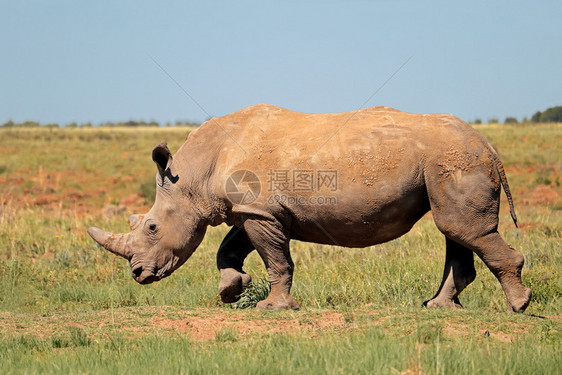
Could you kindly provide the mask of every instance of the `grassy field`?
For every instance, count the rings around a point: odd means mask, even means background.
[[[160,282],[143,287],[132,280],[127,262],[98,248],[84,230],[93,225],[115,232],[128,231],[127,215],[147,211],[154,193],[154,165],[150,156],[152,147],[165,139],[173,152],[182,144],[189,130],[184,128],[138,129],[0,129],[0,373],[228,373],[237,374],[289,373],[474,374],[542,374],[559,372],[562,367],[562,205],[561,195],[562,124],[526,126],[493,125],[476,127],[499,151],[507,173],[521,229],[514,228],[503,196],[499,233],[526,257],[523,282],[533,289],[533,299],[525,314],[508,314],[500,285],[479,259],[476,263],[478,277],[460,296],[466,310],[430,310],[419,306],[439,288],[445,256],[444,241],[428,214],[408,234],[394,241],[368,249],[347,249],[295,242],[291,248],[296,267],[293,294],[302,307],[300,311],[263,312],[252,309],[235,309],[220,302],[217,291],[219,275],[215,265],[216,250],[228,227],[210,228],[202,245],[182,268]],[[267,276],[261,260],[254,252],[248,259],[246,269],[258,282]]]

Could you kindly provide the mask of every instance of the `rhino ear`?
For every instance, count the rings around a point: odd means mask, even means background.
[[[152,159],[156,164],[160,173],[164,174],[167,169],[169,168],[172,161],[172,156],[170,151],[167,146],[167,142],[164,142],[155,147],[152,152]]]

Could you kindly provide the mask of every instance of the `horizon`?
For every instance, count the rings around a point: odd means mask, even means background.
[[[35,120],[26,120],[17,122],[10,119],[5,122],[0,124],[0,128],[4,127],[8,128],[13,126],[18,127],[47,127],[72,128],[123,127],[127,128],[146,127],[197,127],[211,119],[206,119],[202,121],[177,120],[175,121],[161,122],[154,120],[147,120],[131,119],[120,121],[109,121],[94,123],[90,121],[82,122],[78,122],[74,121],[69,123],[45,123]],[[521,119],[514,116],[508,116],[504,119],[493,116],[487,119],[477,117],[472,120],[468,120],[460,119],[471,125],[495,125],[514,124],[513,122],[506,122],[506,120],[515,118],[515,124],[522,124],[528,123],[530,124],[539,123],[531,121],[531,116],[523,116]],[[38,125],[26,126],[24,124],[32,124],[34,123]],[[535,111],[538,112],[545,112],[543,111]],[[128,124],[130,123],[137,123],[135,124]]]

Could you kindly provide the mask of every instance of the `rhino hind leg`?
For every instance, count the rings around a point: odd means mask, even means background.
[[[459,308],[463,308],[457,296],[476,278],[476,271],[474,267],[474,256],[472,251],[448,238],[446,238],[446,258],[442,282],[435,296],[430,300],[424,302],[423,305],[429,307],[438,307]]]
[[[233,226],[229,233],[224,238],[219,248],[217,255],[217,266],[221,275],[219,286],[219,292],[222,302],[227,303],[231,303],[237,301],[240,295],[251,280],[250,275],[246,274],[242,269],[245,258],[255,249],[243,228]]]
[[[521,272],[524,262],[524,257],[504,241],[497,231],[498,223],[500,185],[497,180],[490,179],[489,171],[474,167],[474,170],[461,173],[456,177],[440,174],[430,169],[426,176],[426,185],[428,190],[434,221],[441,232],[448,238],[468,249],[472,250],[486,265],[499,281],[507,299],[508,311],[522,311],[528,306],[531,296],[531,290],[522,285]]]
[[[244,227],[248,236],[254,245],[260,256],[265,264],[271,286],[270,292],[267,298],[257,304],[257,308],[270,310],[279,309],[291,309],[295,310],[299,309],[299,305],[290,294],[294,268],[294,264],[290,256],[289,245],[290,238],[285,228],[277,221],[267,219],[263,220],[257,218],[245,220]]]
[[[524,311],[530,302],[531,290],[523,286],[521,276],[524,260],[524,256],[506,243],[497,231],[497,213],[491,217],[466,215],[469,210],[465,210],[464,216],[457,221],[453,220],[448,216],[445,224],[441,221],[441,217],[434,212],[434,218],[439,229],[449,238],[476,253],[479,257],[496,277],[500,283],[507,299],[508,311],[513,312]],[[465,220],[473,225],[459,225],[460,220]],[[493,224],[493,229],[488,227]]]
[[[475,253],[479,256],[499,281],[505,294],[507,300],[509,312],[525,311],[531,299],[531,289],[523,286],[521,279],[521,272],[524,262],[524,258],[522,254],[517,251],[503,240],[496,230],[475,240],[473,243]]]

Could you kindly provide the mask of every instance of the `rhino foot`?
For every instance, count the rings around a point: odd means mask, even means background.
[[[257,309],[270,310],[283,309],[287,309],[298,310],[299,306],[298,304],[291,295],[285,294],[287,295],[271,296],[273,295],[268,296],[265,300],[258,302]]]
[[[530,302],[532,293],[530,288],[522,288],[524,289],[520,292],[520,296],[515,297],[509,296],[512,297],[508,299],[508,312],[521,312],[526,309]]]
[[[457,297],[451,299],[437,298],[439,297],[432,299],[424,302],[423,305],[424,307],[433,308],[438,308],[442,307],[446,308],[463,309],[463,307]]]
[[[251,279],[250,275],[238,271],[232,268],[220,269],[221,275],[221,279],[219,285],[219,292],[221,299],[222,303],[232,303],[238,301],[241,294],[246,286],[250,283]]]

